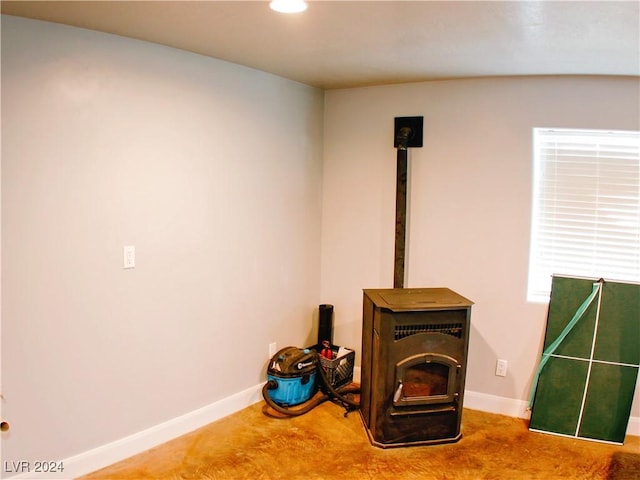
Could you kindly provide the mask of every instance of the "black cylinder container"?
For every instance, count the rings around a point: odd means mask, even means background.
[[[320,346],[323,344],[323,341],[328,341],[330,345],[333,345],[333,318],[334,306],[329,304],[321,304],[319,307],[319,323],[317,345]]]

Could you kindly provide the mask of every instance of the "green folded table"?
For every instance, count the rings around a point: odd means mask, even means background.
[[[530,430],[592,440],[622,444],[626,433],[640,364],[640,284],[558,276],[552,278],[552,287],[543,352],[532,390]]]

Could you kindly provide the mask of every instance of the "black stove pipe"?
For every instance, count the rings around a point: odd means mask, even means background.
[[[415,117],[395,117],[394,122],[394,146],[397,150],[396,205],[395,230],[394,275],[394,288],[404,288],[407,212],[407,189],[408,167],[408,147],[423,147],[423,116]]]
[[[404,288],[405,266],[406,232],[406,213],[407,191],[407,172],[408,168],[407,153],[408,142],[412,131],[408,126],[400,128],[396,137],[397,153],[396,217],[394,267],[394,288]]]

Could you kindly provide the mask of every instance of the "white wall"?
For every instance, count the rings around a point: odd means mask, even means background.
[[[2,460],[63,459],[123,438],[263,383],[268,343],[299,345],[314,339],[313,317],[319,303],[335,304],[335,342],[360,351],[362,289],[392,286],[395,179],[394,116],[424,115],[425,147],[410,151],[411,171],[407,286],[447,286],[474,300],[468,389],[479,393],[525,400],[540,350],[547,306],[525,302],[531,187],[531,127],[640,128],[638,78],[542,78],[465,80],[326,91],[323,143],[323,92],[243,67],[155,45],[83,30],[4,16],[2,20],[2,390],[2,417],[11,422],[11,431],[2,434]],[[122,245],[136,245],[137,268],[122,270]],[[506,379],[493,376],[496,357],[510,361]]]
[[[640,84],[638,78],[544,77],[460,80],[328,91],[325,96],[325,114],[322,251],[322,300],[335,305],[337,343],[359,348],[361,340],[362,288],[391,288],[393,284],[396,154],[393,144],[394,116],[424,116],[424,147],[409,150],[410,173],[408,226],[407,287],[448,287],[474,301],[467,383],[468,391],[523,401],[528,398],[532,377],[540,355],[548,305],[526,302],[532,173],[532,127],[640,129]],[[509,360],[507,378],[494,376],[497,358]],[[640,416],[637,394],[632,416]]]
[[[268,342],[299,345],[313,338],[311,322],[320,300],[320,231],[323,92],[273,75],[165,47],[69,27],[2,16],[2,301],[2,415],[12,426],[2,437],[2,461],[60,460],[116,440],[227,397],[264,381]],[[122,246],[135,244],[137,268],[124,271]]]

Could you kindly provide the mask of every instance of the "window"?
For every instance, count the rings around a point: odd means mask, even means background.
[[[548,301],[552,274],[603,278],[612,280],[640,282],[640,132],[549,129],[534,129],[534,170],[532,232],[529,268],[528,297],[529,301]]]

